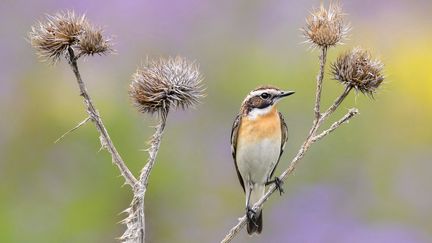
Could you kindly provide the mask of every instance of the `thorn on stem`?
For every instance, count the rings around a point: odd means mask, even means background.
[[[54,142],[55,144],[62,140],[62,139],[70,133],[76,130],[82,126],[86,123],[92,118],[88,117],[87,117],[76,126],[65,133]]]

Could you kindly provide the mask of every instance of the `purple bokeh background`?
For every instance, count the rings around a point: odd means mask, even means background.
[[[191,173],[195,178],[182,178],[179,184],[193,188],[150,192],[148,233],[153,242],[173,241],[182,242],[214,242],[220,240],[243,211],[243,196],[234,175],[227,138],[230,124],[243,94],[258,82],[266,82],[267,74],[277,70],[275,77],[285,77],[284,66],[295,66],[288,69],[294,75],[315,77],[315,55],[306,52],[298,29],[303,26],[305,14],[320,1],[252,1],[206,0],[160,1],[156,0],[136,1],[42,1],[5,0],[0,3],[0,113],[2,117],[0,124],[0,186],[5,199],[0,204],[0,218],[12,236],[4,239],[28,239],[19,237],[21,230],[37,243],[44,237],[34,238],[39,234],[54,234],[57,221],[51,220],[49,224],[38,224],[48,210],[43,207],[46,199],[32,199],[15,205],[11,198],[19,197],[21,189],[33,184],[29,181],[9,182],[21,177],[21,169],[17,171],[12,169],[24,162],[8,153],[23,153],[25,147],[53,140],[50,133],[59,134],[64,131],[53,125],[42,129],[36,125],[25,130],[25,124],[45,121],[32,112],[38,109],[59,123],[64,117],[54,108],[40,107],[43,103],[28,97],[31,92],[50,95],[60,104],[64,106],[62,96],[74,97],[73,83],[66,87],[73,93],[60,94],[44,87],[45,77],[62,81],[71,75],[65,66],[48,67],[39,63],[26,39],[30,26],[48,14],[67,9],[86,14],[93,23],[103,26],[107,35],[113,36],[117,55],[89,60],[81,68],[91,82],[90,89],[94,90],[112,126],[120,133],[129,125],[116,116],[128,110],[122,94],[114,97],[110,91],[125,90],[130,75],[146,57],[170,55],[183,55],[198,61],[205,76],[209,97],[197,113],[173,114],[172,118],[182,124],[172,124],[166,142],[169,149],[161,151],[160,160],[173,158],[187,162],[192,152],[200,164],[180,164],[175,169],[174,175]],[[264,233],[259,237],[250,238],[243,231],[235,242],[352,243],[432,243],[432,202],[430,176],[432,169],[430,123],[425,119],[417,127],[420,135],[412,139],[402,134],[413,134],[402,118],[392,123],[402,112],[400,108],[387,108],[396,102],[406,102],[396,91],[394,95],[377,101],[383,105],[373,109],[356,99],[353,103],[369,111],[354,129],[357,135],[350,138],[348,130],[337,133],[337,138],[329,138],[328,146],[319,145],[301,168],[285,185],[287,192],[281,200],[274,195],[264,210]],[[406,1],[402,0],[360,1],[341,1],[354,28],[349,40],[356,46],[359,42],[382,52],[387,59],[391,53],[398,53],[401,43],[408,43],[408,52],[421,48],[414,44],[413,38],[432,35],[431,0]],[[70,173],[69,180],[84,176],[67,146],[54,148],[49,142],[40,158],[37,151],[32,165],[21,165],[30,171],[41,164],[42,169],[28,173],[42,182],[42,187],[54,198],[50,203],[62,205],[79,197],[90,197],[91,191],[82,191],[63,193],[68,181],[62,175]],[[298,114],[287,119],[296,126],[286,156],[292,156],[310,120],[309,103],[297,100],[288,111]],[[77,242],[109,242],[123,230],[122,226],[113,224],[113,228],[96,229],[96,236],[90,232],[74,232]],[[106,212],[108,218],[119,212],[129,202],[127,197],[111,203],[115,205]],[[194,141],[207,143],[196,152],[193,144],[183,143],[181,139],[188,136]],[[29,137],[30,144],[12,141],[25,140],[24,131],[34,131],[39,138]],[[368,123],[373,115],[381,117],[384,124],[378,127]],[[101,172],[101,179],[116,173],[114,167]],[[70,222],[57,214],[58,224],[67,228]],[[297,90],[308,86],[299,80],[292,84]],[[255,66],[269,70],[246,75]],[[65,118],[68,126],[81,117]],[[69,111],[79,104],[71,102],[63,111]],[[35,214],[26,219],[21,216],[27,210]],[[403,117],[418,122],[412,112]],[[89,148],[81,156],[94,155],[94,151]],[[200,127],[202,132],[191,132],[190,127]],[[52,177],[48,171],[53,169],[59,174]],[[205,121],[191,121],[190,117],[201,118]],[[308,68],[295,68],[308,62]],[[426,104],[426,113],[430,114],[430,104]],[[29,191],[38,194],[38,190],[30,187]],[[109,177],[118,188],[119,182]],[[236,83],[239,79],[252,82]],[[86,147],[77,142],[76,148]],[[369,137],[364,135],[365,131],[372,133]],[[169,195],[179,196],[174,201]],[[89,137],[95,137],[89,128]],[[178,181],[169,181],[170,186]],[[12,209],[1,204],[12,205]],[[114,193],[113,198],[121,197]],[[102,86],[107,89],[95,89]]]

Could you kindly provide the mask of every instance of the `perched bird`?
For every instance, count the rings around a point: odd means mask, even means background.
[[[282,154],[288,137],[288,128],[281,113],[277,111],[276,105],[281,99],[290,95],[294,94],[294,91],[284,91],[272,86],[262,86],[250,92],[244,100],[241,106],[240,112],[237,116],[234,122],[231,133],[231,148],[237,174],[241,185],[246,195],[246,212],[248,219],[247,230],[248,234],[261,233],[263,225],[262,222],[262,211],[255,212],[251,207],[265,194],[265,186],[274,183],[282,194],[281,181],[276,177],[273,181],[271,178]]]

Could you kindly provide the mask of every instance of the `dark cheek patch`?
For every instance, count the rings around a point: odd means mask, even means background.
[[[249,103],[251,109],[252,108],[257,108],[262,109],[267,107],[271,105],[272,105],[272,103],[270,99],[264,100],[259,97],[254,97],[252,98],[251,98]]]

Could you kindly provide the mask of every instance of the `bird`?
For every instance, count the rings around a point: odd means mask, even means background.
[[[274,86],[266,85],[257,88],[251,91],[246,97],[242,103],[240,110],[234,121],[231,132],[231,149],[238,178],[246,196],[247,231],[249,235],[261,233],[263,228],[262,217],[263,215],[262,210],[253,211],[252,207],[265,193],[265,186],[274,183],[282,196],[282,181],[277,177],[271,181],[271,179],[283,153],[285,145],[288,139],[288,128],[283,116],[276,108],[276,104],[282,99],[295,93],[294,91],[284,91]]]

